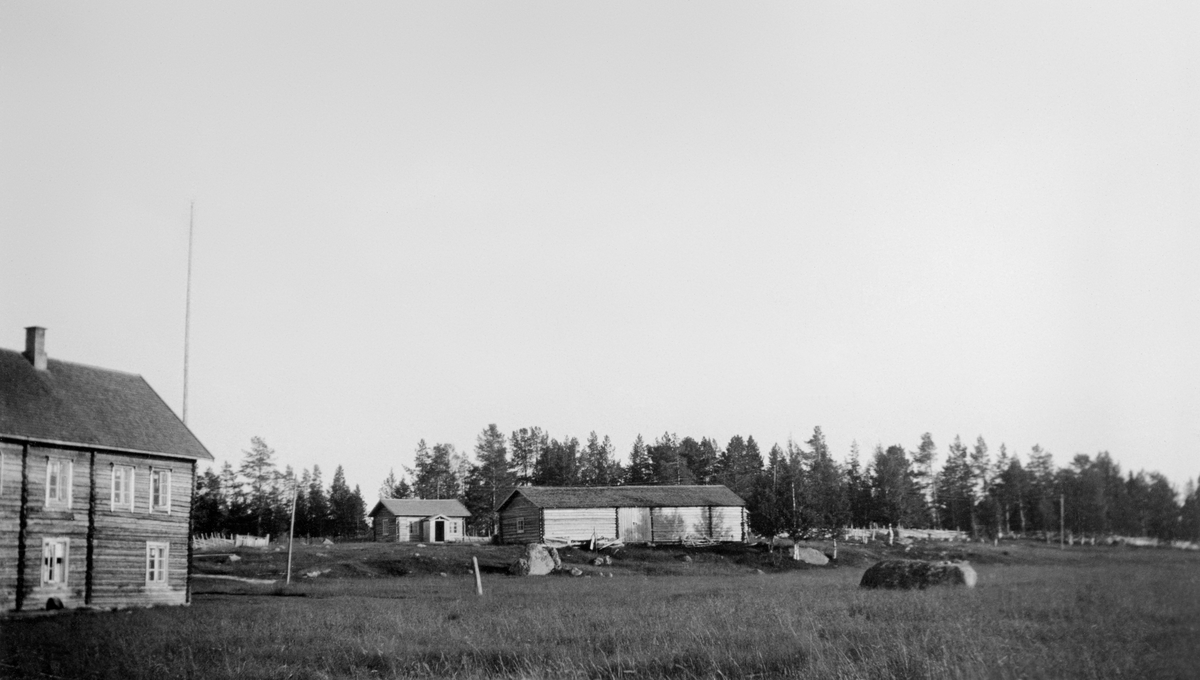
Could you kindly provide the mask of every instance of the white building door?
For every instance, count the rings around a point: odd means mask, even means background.
[[[650,509],[641,507],[623,507],[617,509],[618,525],[618,534],[621,540],[632,543],[652,541],[650,522]]]

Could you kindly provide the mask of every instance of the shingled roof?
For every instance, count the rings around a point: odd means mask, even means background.
[[[471,514],[460,501],[451,499],[381,499],[367,516],[375,517],[381,508],[385,508],[394,515],[402,517],[428,517],[436,515],[444,515],[448,517],[469,517]]]
[[[514,490],[498,509],[502,508],[519,494],[537,506],[543,508],[647,507],[746,506],[745,500],[723,485],[682,485],[676,486],[562,487],[520,487]]]
[[[38,370],[19,352],[0,348],[0,436],[158,454],[202,460],[213,460],[209,452],[141,376],[52,359],[47,360],[47,370]]]

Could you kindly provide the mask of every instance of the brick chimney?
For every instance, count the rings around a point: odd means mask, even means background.
[[[26,328],[26,347],[24,355],[31,363],[36,370],[47,370],[47,356],[45,350],[45,328],[36,326],[31,326]]]

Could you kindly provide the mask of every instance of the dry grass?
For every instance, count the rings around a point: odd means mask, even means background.
[[[656,577],[620,564],[617,577],[521,579],[488,575],[483,599],[473,595],[473,580],[461,569],[447,576],[326,580],[250,595],[246,586],[223,585],[197,597],[194,606],[0,621],[0,675],[5,677],[232,678],[522,677],[669,678],[746,677],[889,678],[1089,678],[1196,677],[1200,659],[1200,560],[1197,555],[1164,551],[1099,550],[1058,552],[1033,546],[975,563],[981,579],[977,589],[888,592],[859,590],[860,567],[758,574],[735,561],[694,562],[662,561],[677,572]]]

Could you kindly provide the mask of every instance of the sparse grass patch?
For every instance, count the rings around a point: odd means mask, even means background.
[[[634,566],[627,559],[618,578],[485,578],[486,597],[477,598],[466,570],[441,577],[315,579],[286,588],[227,582],[197,598],[194,606],[0,621],[0,676],[9,677],[376,678],[380,677],[663,678],[756,677],[885,678],[1049,678],[1192,677],[1200,662],[1200,558],[1175,551],[1100,551],[1030,554],[1025,563],[976,564],[981,580],[976,590],[934,589],[921,592],[868,591],[857,588],[862,569],[841,568],[757,574],[743,565],[738,571],[666,559]],[[664,576],[645,575],[642,566],[693,570]]]

